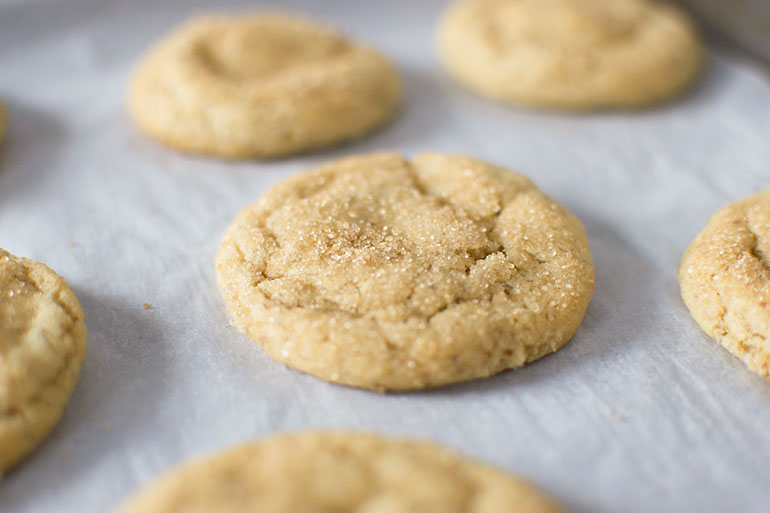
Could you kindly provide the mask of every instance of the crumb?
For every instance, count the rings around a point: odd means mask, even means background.
[[[144,303],[143,306],[144,310],[148,310],[152,308],[152,305],[148,303]]]

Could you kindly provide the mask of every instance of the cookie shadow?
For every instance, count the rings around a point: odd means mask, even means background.
[[[686,115],[686,111],[695,109],[703,105],[716,95],[724,94],[726,82],[730,80],[730,74],[726,73],[724,59],[706,52],[703,57],[703,63],[698,75],[691,84],[681,91],[669,97],[653,103],[638,106],[590,108],[586,109],[554,108],[495,100],[468,89],[448,78],[443,79],[447,84],[454,105],[462,105],[464,110],[472,111],[484,118],[490,118],[518,124],[538,126],[539,123],[560,121],[572,124],[578,124],[588,121],[603,121],[621,119],[635,120],[664,115]]]
[[[7,118],[7,131],[4,139],[0,144],[0,213],[4,208],[27,201],[29,196],[46,189],[47,174],[56,167],[52,164],[61,158],[61,153],[65,150],[66,129],[62,121],[50,113],[18,101],[13,97],[3,97]]]
[[[144,310],[142,306],[127,305],[119,299],[74,288],[85,313],[89,336],[89,342],[79,381],[60,422],[41,445],[23,462],[3,478],[0,511],[21,511],[28,502],[51,503],[70,485],[70,475],[75,480],[82,480],[82,475],[97,474],[100,467],[114,466],[116,459],[129,460],[127,449],[144,440],[152,440],[154,434],[148,430],[148,419],[155,415],[159,401],[169,384],[165,382],[166,370],[170,364],[170,354],[165,348],[163,335],[151,311]],[[128,461],[124,461],[125,472],[129,471]],[[30,489],[36,489],[34,497],[28,493]]]
[[[636,348],[635,338],[656,322],[649,313],[656,311],[660,292],[666,285],[654,268],[644,257],[609,224],[575,209],[569,209],[580,218],[586,229],[594,261],[595,273],[595,290],[589,307],[581,325],[570,341],[556,352],[521,368],[505,371],[491,377],[415,393],[419,395],[439,396],[462,394],[482,394],[493,390],[506,389],[512,392],[521,387],[538,386],[542,383],[552,383],[558,381],[560,374],[573,378],[589,369],[594,373],[598,366],[613,367],[624,354]]]

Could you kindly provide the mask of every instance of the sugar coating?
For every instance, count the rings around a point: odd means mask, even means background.
[[[157,44],[141,61],[134,74],[129,93],[128,109],[136,124],[149,135],[179,150],[229,158],[257,158],[274,157],[326,146],[362,135],[385,122],[394,112],[401,95],[400,79],[392,65],[378,53],[353,43],[334,30],[289,14],[267,12],[240,16],[208,16],[194,18]]]
[[[446,69],[462,84],[484,95],[503,101],[543,107],[577,109],[636,107],[660,102],[681,92],[693,82],[701,66],[702,50],[696,31],[685,14],[673,5],[645,0],[457,0],[447,9],[440,22],[437,36],[439,52]]]
[[[762,192],[726,206],[715,214],[704,229],[694,240],[683,257],[679,271],[679,279],[682,297],[693,317],[703,330],[736,356],[742,359],[751,370],[766,378],[770,378],[770,308],[768,304],[770,297],[770,188]]]
[[[472,158],[426,153],[410,161],[395,153],[377,153],[335,161],[280,183],[239,214],[225,234],[216,258],[217,280],[234,324],[276,360],[329,381],[378,390],[416,389],[483,377],[536,360],[564,345],[578,328],[592,295],[594,283],[592,258],[581,222],[519,175]]]
[[[58,421],[78,378],[87,343],[87,335],[83,312],[76,297],[64,280],[43,264],[14,256],[0,248],[0,471],[10,469],[42,440]]]
[[[281,435],[237,447],[182,465],[146,488],[119,509],[119,513],[231,513],[251,511],[265,513],[427,513],[565,513],[562,508],[527,481],[490,466],[464,459],[448,450],[430,443],[386,438],[372,434],[337,432],[307,432]]]

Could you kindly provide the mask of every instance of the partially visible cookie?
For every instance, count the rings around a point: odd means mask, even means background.
[[[347,432],[308,432],[281,435],[237,447],[184,464],[145,488],[119,509],[119,513],[288,513],[557,513],[564,513],[564,509],[528,482],[496,468],[465,459],[448,450],[430,443],[386,438],[378,435]]]
[[[362,135],[382,124],[392,116],[401,96],[400,78],[391,63],[378,53],[350,41],[334,30],[292,15],[276,13],[263,13],[241,16],[211,16],[194,18],[160,42],[143,58],[134,75],[129,92],[128,109],[136,124],[149,135],[179,150],[228,158],[257,158],[274,157],[327,146]]]
[[[63,279],[43,264],[27,259],[15,257],[0,248],[0,471],[9,469],[35,448],[59,420],[70,395],[77,381],[87,345],[87,333],[82,309],[74,293]]]
[[[766,378],[770,378],[770,273],[770,188],[758,194],[728,205],[714,215],[683,256],[679,273],[682,298],[696,321],[705,332],[746,363],[749,369]]]
[[[297,175],[277,185],[238,215],[224,236],[216,258],[218,284],[234,324],[276,360],[329,381],[381,391],[415,389],[481,378],[531,362],[564,346],[580,325],[593,291],[594,280],[592,259],[583,227],[577,219],[537,189],[526,177],[469,157],[427,153],[410,160],[393,153],[376,153],[330,162],[313,171]]]
[[[692,84],[701,66],[702,56],[701,44],[692,23],[681,10],[667,3],[645,0],[457,0],[445,11],[438,28],[438,48],[445,67],[460,82],[476,92],[501,101],[551,108],[580,109],[637,107],[661,102],[679,93]]]

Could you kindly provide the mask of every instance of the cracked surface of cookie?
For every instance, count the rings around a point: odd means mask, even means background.
[[[741,360],[753,371],[766,378],[770,378],[770,307],[768,303],[770,299],[770,188],[760,193],[728,205],[715,214],[704,229],[694,240],[683,257],[679,272],[679,279],[682,297],[692,316],[703,330]]]
[[[693,83],[701,67],[702,49],[696,30],[685,14],[670,4],[644,0],[459,0],[449,7],[440,21],[437,36],[438,49],[446,69],[460,82],[476,92],[501,101],[549,108],[584,109],[636,107],[661,102],[681,92]]]
[[[216,257],[217,280],[232,321],[274,359],[328,381],[378,390],[416,389],[475,379],[524,365],[558,349],[569,340],[581,322],[593,292],[593,263],[581,222],[520,175],[469,157],[425,153],[410,161],[395,153],[375,153],[332,162],[278,184],[238,215],[225,234]]]
[[[179,150],[228,158],[268,158],[324,147],[362,135],[387,121],[395,111],[401,95],[400,79],[394,67],[380,54],[350,41],[334,30],[290,14],[268,12],[241,16],[211,16],[194,18],[156,45],[142,60],[134,74],[129,93],[128,110],[137,125],[147,134]]]
[[[184,464],[153,483],[119,509],[119,513],[229,513],[252,511],[267,513],[427,513],[565,513],[560,506],[528,482],[494,467],[465,459],[446,449],[427,442],[396,439],[369,434],[346,432],[307,432],[281,435],[236,447]]]
[[[87,335],[83,312],[75,295],[63,279],[43,264],[31,260],[15,257],[0,248],[0,470],[8,470],[34,449],[58,421],[78,378],[87,343]]]

